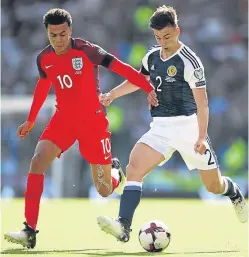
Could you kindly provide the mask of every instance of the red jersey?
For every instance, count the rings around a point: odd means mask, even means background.
[[[101,109],[101,105],[97,96],[100,94],[99,77],[99,70],[98,65],[106,63],[107,67],[111,63],[113,56],[109,54],[99,47],[99,46],[91,44],[81,39],[72,39],[72,47],[68,52],[62,55],[57,55],[54,51],[51,45],[48,46],[38,55],[37,62],[39,73],[41,78],[49,80],[53,86],[55,90],[57,104],[56,106],[59,111],[65,113],[71,112],[71,115],[75,113],[83,115],[90,115]]]
[[[98,96],[100,94],[99,77],[99,71],[98,66],[101,65],[118,74],[124,77],[133,84],[139,87],[148,93],[154,89],[152,85],[146,80],[142,74],[138,72],[129,65],[122,62],[96,45],[90,43],[81,39],[75,39],[71,38],[71,48],[65,54],[57,55],[51,45],[47,46],[37,57],[37,62],[40,78],[37,83],[31,108],[28,119],[30,121],[35,121],[37,115],[41,107],[44,102],[52,84],[55,90],[57,104],[56,106],[59,113],[64,114],[68,117],[78,119],[81,117],[88,119],[92,117],[96,113],[103,111]]]

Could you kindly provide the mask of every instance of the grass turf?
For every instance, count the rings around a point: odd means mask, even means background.
[[[96,218],[98,214],[103,214],[112,216],[116,216],[118,212],[119,200],[111,200],[106,203],[94,203],[84,199],[42,200],[38,228],[40,232],[37,236],[37,245],[35,249],[28,250],[18,245],[9,243],[2,238],[5,231],[17,231],[22,229],[23,215],[23,199],[7,201],[2,200],[1,206],[2,211],[1,256],[17,257],[26,255],[71,257],[75,256],[90,257],[96,256],[101,257],[108,256],[112,257],[129,256],[163,256],[186,257],[190,256],[195,257],[243,257],[248,256],[248,228],[247,224],[242,224],[238,221],[231,204],[227,203],[205,203],[199,200],[173,200],[151,199],[143,199],[135,214],[130,241],[125,244],[120,243],[114,238],[106,234],[100,230],[96,222]],[[141,226],[148,221],[153,219],[160,220],[167,224],[172,235],[171,243],[166,251],[161,253],[147,253],[141,247],[138,240],[138,232]]]

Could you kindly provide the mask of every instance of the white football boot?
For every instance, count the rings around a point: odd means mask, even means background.
[[[25,222],[24,221],[25,228],[22,230],[18,232],[8,232],[4,234],[4,239],[12,243],[20,244],[21,245],[24,247],[30,248],[34,248],[36,244],[36,234],[40,231],[35,230],[28,226],[29,225]]]
[[[124,242],[128,242],[130,237],[130,228],[119,220],[107,217],[108,216],[101,215],[97,217],[97,222],[101,229],[102,230],[108,234],[112,235],[113,236],[119,241]]]
[[[237,216],[240,222],[243,223],[247,222],[248,220],[248,205],[238,185],[236,183],[235,186],[237,191],[237,195],[236,199],[231,199],[233,205]]]

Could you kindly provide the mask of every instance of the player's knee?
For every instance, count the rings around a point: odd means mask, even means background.
[[[31,172],[36,174],[40,174],[44,173],[43,165],[43,161],[42,154],[38,153],[39,154],[35,154],[31,160],[31,164],[30,166]]]
[[[141,181],[143,178],[143,174],[141,174],[141,170],[139,169],[137,164],[135,162],[131,161],[130,161],[126,167],[126,172],[127,180],[130,181]]]
[[[210,183],[206,185],[205,185],[208,192],[215,194],[220,194],[221,192],[221,184],[218,182],[214,182]]]

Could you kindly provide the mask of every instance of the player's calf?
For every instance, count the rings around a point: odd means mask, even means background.
[[[224,190],[224,182],[223,177],[222,177],[218,168],[214,168],[216,169],[206,170],[199,170],[200,176],[202,180],[202,181],[206,188],[208,192],[215,194],[222,194]]]
[[[117,193],[122,194],[123,189],[125,181],[125,177],[123,171],[122,173],[121,165],[118,159],[117,158],[113,158],[112,160],[112,164],[103,165],[97,164],[93,164],[91,165],[93,174],[93,178],[95,185],[96,188],[98,192],[101,196],[106,197],[110,195],[113,191],[117,189]]]
[[[219,182],[221,181],[216,181],[205,185],[206,188],[208,192],[215,194],[220,194],[224,191],[222,190],[223,188],[222,183]]]
[[[248,206],[246,201],[238,185],[232,181],[232,179],[228,177],[222,176],[221,175],[219,170],[217,169],[213,169],[215,170],[200,171],[200,173],[202,180],[206,187],[208,191],[213,193],[216,194],[221,194],[229,197],[234,207],[234,209],[239,220],[243,223],[248,221]]]
[[[110,171],[110,165],[95,165],[95,172],[96,176],[94,178],[95,185],[98,192],[102,197],[106,197],[110,195],[112,192],[112,183]],[[104,170],[107,168],[107,171]],[[107,166],[109,167],[106,167]],[[110,172],[107,172],[108,171]]]

